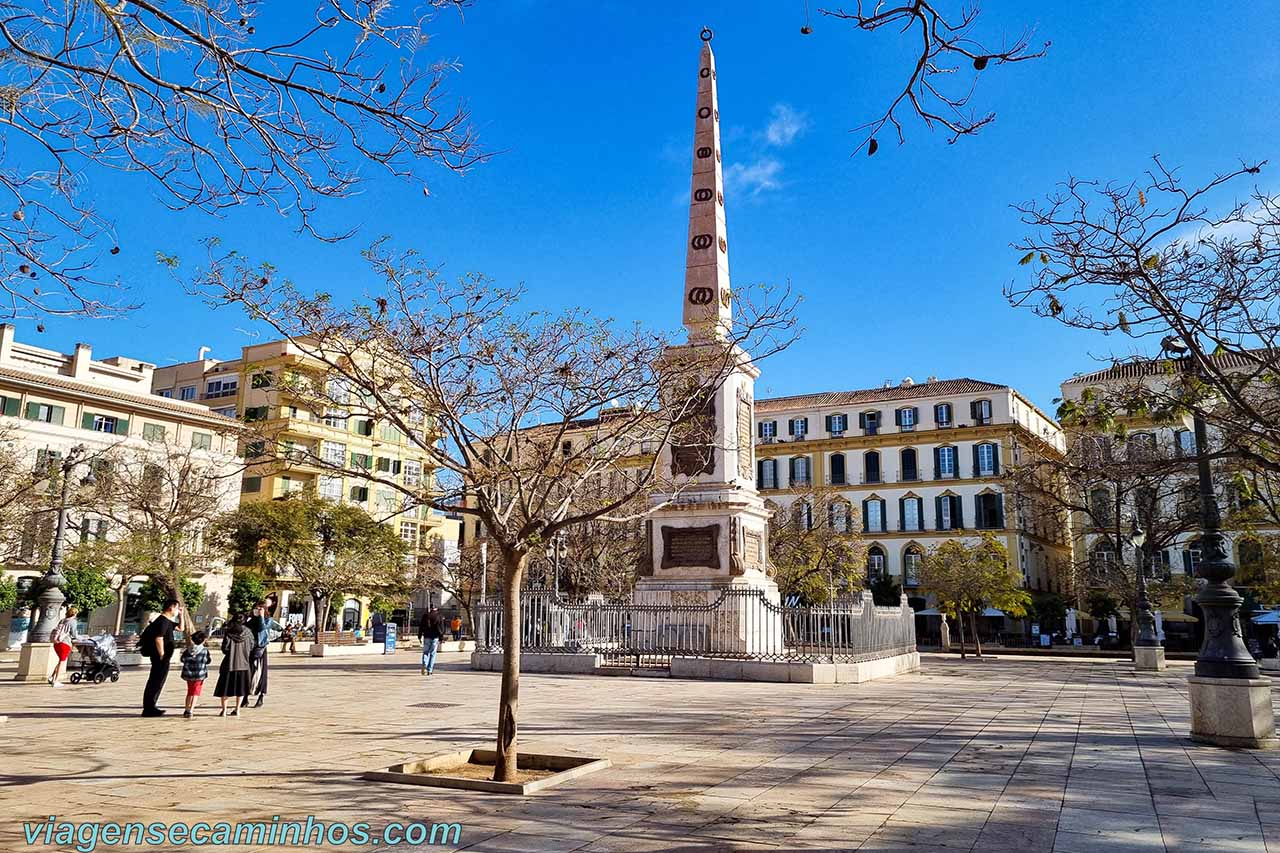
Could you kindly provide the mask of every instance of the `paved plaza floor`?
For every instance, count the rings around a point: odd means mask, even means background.
[[[1280,752],[1229,751],[1188,742],[1187,664],[1173,664],[1166,673],[1136,675],[1127,663],[1013,658],[971,662],[926,654],[921,674],[861,685],[791,685],[576,676],[523,677],[521,747],[532,752],[569,752],[611,758],[613,768],[527,798],[365,782],[359,773],[446,749],[490,745],[499,675],[470,672],[462,655],[447,656],[434,676],[420,677],[412,651],[389,657],[273,659],[268,707],[221,720],[211,697],[192,721],[180,717],[182,682],[172,675],[165,697],[171,715],[155,721],[137,717],[144,672],[128,669],[121,683],[53,689],[12,683],[13,664],[0,665],[0,745],[0,851],[24,850],[21,820],[140,821],[294,820],[459,822],[463,829],[459,845],[306,849],[523,851],[962,850],[1061,853],[1216,850],[1280,852]]]

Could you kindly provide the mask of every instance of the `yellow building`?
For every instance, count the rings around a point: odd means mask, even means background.
[[[432,487],[436,471],[422,447],[428,444],[428,420],[423,412],[409,411],[408,422],[423,431],[412,439],[390,424],[379,424],[353,400],[354,412],[339,408],[313,411],[313,405],[292,390],[309,379],[321,381],[327,368],[293,341],[281,340],[245,346],[237,360],[201,359],[156,369],[152,387],[158,395],[199,403],[228,418],[238,418],[275,443],[274,452],[268,453],[263,441],[249,441],[244,449],[247,464],[241,485],[241,501],[277,499],[296,492],[309,491],[328,499],[356,504],[394,528],[411,549],[411,561],[426,560],[439,547],[456,551],[458,523],[428,506],[406,507],[402,493],[357,477],[344,477],[332,467],[367,468],[383,479],[394,479],[409,487]],[[279,592],[282,614],[309,625],[314,619],[306,590],[290,590],[284,582]],[[342,627],[361,626],[367,621],[367,601],[350,596],[340,604]],[[336,403],[345,399],[342,389],[330,381],[325,395]]]

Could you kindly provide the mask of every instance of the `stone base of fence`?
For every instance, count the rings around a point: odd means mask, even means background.
[[[750,661],[676,657],[671,659],[670,674],[673,678],[755,681],[785,683],[834,684],[859,683],[918,671],[920,661],[917,651],[852,663],[817,663]]]
[[[854,684],[919,671],[920,659],[917,651],[851,663],[823,663],[777,662],[687,657],[672,657],[669,670],[653,670],[645,674],[665,674],[673,678],[820,684]],[[603,669],[603,657],[597,654],[525,653],[521,654],[521,671],[529,673],[594,674]],[[471,657],[472,670],[499,672],[502,668],[502,654],[494,652],[474,652]]]
[[[572,674],[590,674],[603,665],[602,656],[597,654],[569,654],[521,652],[521,672]],[[499,652],[473,652],[471,659],[472,670],[501,672],[503,667],[503,654]]]

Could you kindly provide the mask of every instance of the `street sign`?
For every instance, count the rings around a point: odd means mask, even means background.
[[[384,654],[390,654],[394,653],[396,649],[397,629],[397,624],[393,622],[389,622],[385,625]]]

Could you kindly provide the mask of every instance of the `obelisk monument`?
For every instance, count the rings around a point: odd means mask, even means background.
[[[706,430],[695,447],[675,442],[663,449],[660,464],[673,483],[671,492],[654,496],[659,508],[649,521],[650,574],[637,581],[636,603],[670,605],[710,605],[722,599],[726,590],[740,591],[730,599],[756,599],[753,590],[776,605],[779,591],[767,573],[768,515],[755,484],[754,443],[754,380],[759,376],[747,353],[731,348],[733,368],[707,401]],[[726,349],[733,320],[722,172],[716,70],[710,30],[704,29],[699,63],[683,302],[683,323],[688,333],[687,343],[669,348],[668,359],[696,358],[708,348]],[[743,624],[731,631],[748,651],[775,643]]]

